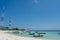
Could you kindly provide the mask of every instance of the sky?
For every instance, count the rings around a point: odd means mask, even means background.
[[[12,19],[12,26],[10,27],[26,28],[24,29],[35,30],[60,30],[60,0],[6,0],[5,3],[5,7],[4,20],[4,26],[9,26],[9,18],[11,15]],[[2,13],[3,5],[4,0],[0,0],[0,25],[1,23],[1,17]]]

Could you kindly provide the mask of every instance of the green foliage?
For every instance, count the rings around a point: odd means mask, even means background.
[[[9,30],[9,27],[1,27],[0,30]]]
[[[24,29],[19,29],[22,31],[27,31]]]
[[[10,30],[19,30],[19,28],[13,28]]]
[[[0,30],[16,30],[25,31],[25,29],[20,29],[16,27],[17,28],[13,28],[5,27],[0,27]]]

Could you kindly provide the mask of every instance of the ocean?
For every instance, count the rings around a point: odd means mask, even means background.
[[[40,37],[35,37],[38,38],[53,38],[60,39],[60,30],[31,30],[30,32],[34,33],[35,32],[46,33],[44,34],[39,34],[44,36]],[[24,32],[14,31],[15,32],[10,32],[15,35],[28,37],[33,37],[34,34],[30,35],[29,34],[28,32]]]

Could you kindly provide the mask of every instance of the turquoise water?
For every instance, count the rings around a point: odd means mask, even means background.
[[[47,33],[43,36],[46,38],[60,38],[60,34],[59,36],[58,32],[44,32]]]
[[[60,34],[57,33],[60,33],[60,31],[48,31],[44,30],[46,31],[30,31],[32,32],[36,32],[47,33],[45,34],[40,34],[44,36],[42,37],[37,37],[40,38],[53,38],[60,39]],[[15,35],[28,37],[33,37],[33,35],[29,35],[29,33],[27,32],[21,32],[17,31],[19,32],[15,31],[16,32],[10,32]]]
[[[32,30],[30,31],[41,32],[46,33],[45,35],[44,33],[44,38],[60,38],[60,34],[57,33],[60,33],[60,30]]]

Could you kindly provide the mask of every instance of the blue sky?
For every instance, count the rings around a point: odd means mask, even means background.
[[[5,15],[4,20],[4,25],[7,26],[9,25],[9,18],[11,15],[12,19],[12,27],[16,27],[28,29],[32,30],[32,29],[36,30],[34,29],[39,30],[59,30],[60,28],[60,0],[6,0],[5,9],[5,13],[4,17]],[[1,17],[2,13],[3,1],[5,0],[0,0],[0,17]],[[0,22],[1,22],[1,21],[0,20]],[[1,18],[0,18],[0,19],[1,19]]]

